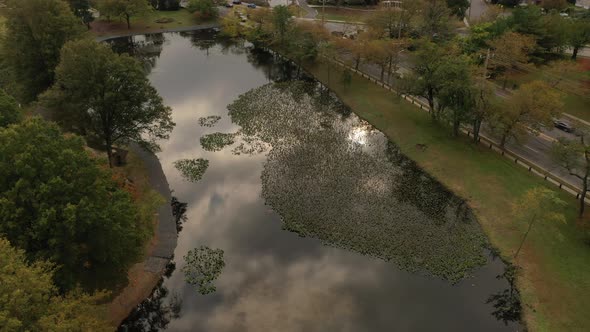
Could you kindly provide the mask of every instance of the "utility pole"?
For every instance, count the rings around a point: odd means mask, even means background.
[[[486,57],[484,63],[483,78],[484,82],[486,80],[487,72],[488,65],[490,56],[490,48],[487,49]]]
[[[471,17],[471,11],[473,0],[470,0],[470,3],[468,11],[468,15],[467,20],[470,21]]]
[[[400,18],[398,26],[398,39],[401,39],[402,26],[403,22],[403,17],[404,11],[403,6],[404,0],[401,0],[400,3],[400,8],[399,6],[400,12]]]
[[[323,0],[322,3],[322,25],[325,26],[325,0]]]

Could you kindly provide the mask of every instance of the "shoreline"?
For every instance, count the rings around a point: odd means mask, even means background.
[[[159,160],[154,153],[147,151],[135,144],[131,144],[128,149],[139,157],[147,170],[150,187],[156,191],[166,200],[157,210],[157,222],[153,237],[148,244],[147,254],[144,260],[135,264],[129,269],[128,274],[137,278],[130,277],[128,285],[108,304],[108,320],[114,328],[118,327],[124,319],[128,317],[132,310],[149,297],[163,275],[168,264],[173,257],[177,242],[177,236],[176,225],[170,204],[171,200],[171,191]]]

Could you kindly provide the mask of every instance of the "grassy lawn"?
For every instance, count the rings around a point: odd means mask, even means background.
[[[344,8],[325,8],[325,20],[332,20],[352,22],[364,22],[371,17],[372,13],[371,11],[352,10]],[[321,20],[323,12],[321,7],[316,7],[318,14],[316,18]]]
[[[563,211],[568,220],[568,224],[555,224],[539,223],[532,230],[519,256],[517,264],[523,268],[518,281],[524,302],[525,320],[530,329],[536,331],[581,331],[590,329],[590,316],[587,311],[590,306],[590,247],[576,217],[577,203],[573,197],[529,173],[523,168],[481,146],[476,146],[465,138],[452,138],[449,129],[434,125],[427,114],[383,89],[355,75],[350,86],[346,87],[340,83],[341,72],[332,65],[330,86],[358,115],[371,123],[398,144],[404,153],[460,196],[468,200],[492,244],[499,249],[503,257],[511,259],[526,229],[526,225],[515,221],[511,214],[511,204],[529,189],[539,186],[544,186],[557,191],[562,199],[567,202],[567,208]],[[327,65],[313,65],[308,69],[321,80],[327,84]],[[415,144],[427,144],[427,149],[423,151]]]
[[[204,21],[196,17],[184,8],[177,11],[151,11],[147,16],[131,18],[131,29],[128,29],[125,20],[117,18],[110,21],[110,22],[105,19],[100,19],[92,23],[92,30],[97,36],[101,36],[132,33],[135,32],[154,32],[162,30],[186,27],[197,25],[210,22]],[[159,23],[155,21],[166,18],[174,20],[169,23]]]

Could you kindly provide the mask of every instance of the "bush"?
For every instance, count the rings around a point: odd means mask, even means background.
[[[151,232],[152,226],[141,218],[129,192],[122,189],[105,163],[92,158],[86,150],[84,142],[80,137],[73,135],[64,136],[56,125],[37,118],[33,118],[0,130],[0,233],[18,248],[25,250],[31,260],[47,260],[58,265],[55,282],[63,289],[71,289],[80,283],[89,288],[111,286],[116,277],[126,276],[127,268],[141,257],[144,244]]]
[[[21,112],[15,99],[6,93],[0,88],[0,128],[5,127],[11,124],[19,122],[21,120],[22,116]]]
[[[191,13],[194,13],[200,17],[200,18],[207,19],[217,18],[219,15],[219,11],[217,6],[213,0],[191,0],[187,8]]]

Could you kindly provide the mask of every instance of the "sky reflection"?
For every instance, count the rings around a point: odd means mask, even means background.
[[[160,56],[154,61],[150,79],[173,111],[173,119],[177,124],[169,139],[161,143],[162,151],[158,155],[175,196],[188,203],[187,222],[183,224],[175,254],[177,269],[163,284],[172,292],[180,294],[183,301],[181,317],[170,322],[167,329],[171,331],[399,331],[421,331],[444,330],[485,331],[516,330],[514,325],[505,326],[490,315],[492,307],[484,302],[490,294],[506,287],[506,282],[494,279],[502,270],[502,264],[496,261],[476,271],[475,276],[454,286],[445,281],[400,271],[393,264],[344,250],[322,245],[319,240],[302,237],[281,229],[281,219],[261,198],[261,171],[266,158],[265,154],[236,156],[229,147],[217,152],[205,152],[198,142],[202,135],[217,132],[232,133],[240,129],[230,121],[226,107],[242,93],[268,82],[267,74],[274,71],[260,65],[256,67],[249,63],[243,49],[237,50],[216,45],[205,51],[193,46],[190,37],[167,33]],[[202,245],[224,249],[226,266],[216,283],[217,293],[202,296],[190,285],[186,284],[180,271],[183,265],[182,257],[191,249]],[[172,164],[182,158],[204,158],[209,160],[209,168],[199,183],[185,182]],[[364,145],[371,133],[364,127],[351,128],[350,140]],[[198,118],[217,114],[223,118],[213,128],[199,127]]]

